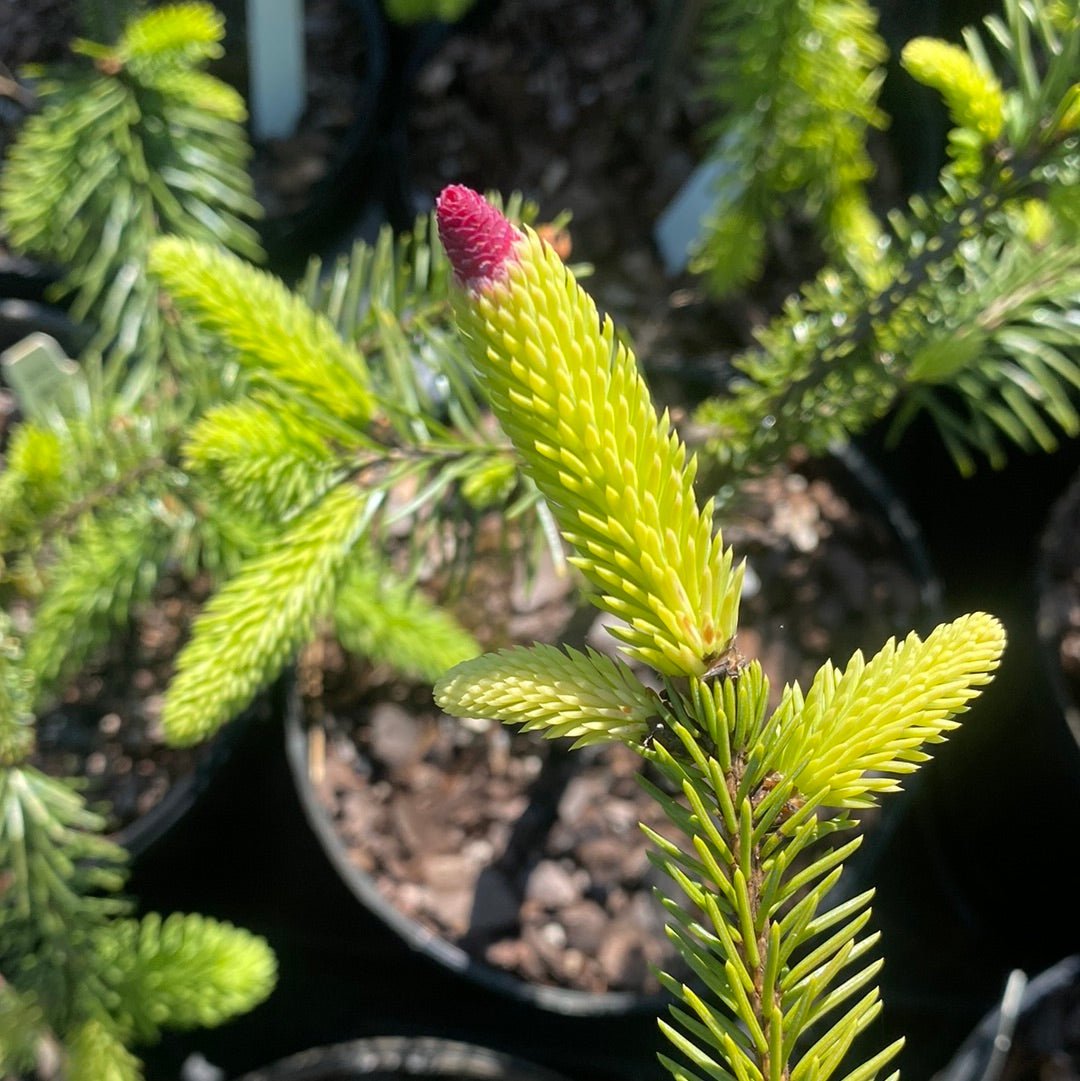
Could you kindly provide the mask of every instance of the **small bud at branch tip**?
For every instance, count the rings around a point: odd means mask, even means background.
[[[521,234],[500,212],[475,191],[463,185],[449,185],[440,193],[436,205],[436,215],[440,237],[459,285],[467,289],[481,289],[487,284],[501,279],[509,262],[517,259],[515,245]]]

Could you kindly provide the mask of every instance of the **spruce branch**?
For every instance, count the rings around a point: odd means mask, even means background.
[[[224,20],[212,7],[203,3],[180,3],[165,6],[142,16],[127,26],[115,52],[126,63],[153,65],[163,68],[187,68],[220,58],[223,53]],[[97,53],[99,48],[88,44],[90,55]]]
[[[134,494],[169,480],[168,468],[177,464],[180,428],[166,410],[138,416],[125,415],[122,403],[85,402],[86,408],[73,415],[57,415],[48,423],[28,419],[14,429],[5,469],[0,476],[0,553],[27,553],[40,565],[47,563],[55,541],[70,540],[87,514],[106,513]]]
[[[108,986],[117,998],[113,1021],[126,1038],[145,1043],[158,1040],[162,1029],[182,1030],[217,1026],[230,1017],[247,1012],[268,996],[276,977],[276,959],[264,940],[234,926],[199,915],[175,913],[164,918],[154,913],[139,919],[114,920],[96,932],[94,944]]]
[[[61,543],[55,563],[50,568],[48,586],[35,611],[32,629],[27,637],[26,669],[34,675],[38,696],[47,697],[64,680],[80,670],[107,641],[115,628],[127,624],[135,606],[150,596],[170,546],[171,535],[153,506],[124,504],[111,514],[100,518],[86,515],[68,543]]]
[[[35,89],[43,107],[27,120],[9,154],[0,182],[0,222],[15,248],[57,262],[67,270],[60,289],[71,296],[74,317],[91,318],[98,328],[85,361],[109,354],[107,368],[117,375],[132,358],[159,358],[171,336],[146,266],[148,247],[156,236],[173,234],[225,245],[254,259],[262,258],[257,236],[246,220],[260,215],[245,168],[250,152],[241,125],[246,113],[238,93],[199,69],[220,53],[224,28],[220,16],[206,3],[168,5],[130,20],[115,46],[76,41],[74,61],[43,73]]]
[[[984,53],[976,56],[959,47],[937,39],[924,37],[914,39],[904,46],[902,64],[917,81],[938,91],[946,102],[955,128],[973,130],[981,139],[982,145],[992,144],[1002,133],[1005,117],[1005,96],[995,73],[986,65]]]
[[[213,596],[195,622],[191,641],[178,657],[176,674],[167,696],[161,719],[169,741],[177,745],[189,745],[207,737],[248,704],[257,692],[277,676],[298,647],[311,639],[316,619],[327,613],[354,547],[363,535],[382,502],[378,495],[368,496],[354,485],[342,485],[328,492],[309,512],[297,518],[276,543],[250,561]]]
[[[223,20],[207,3],[164,6],[129,19],[115,45],[77,41],[71,62],[41,72],[36,86],[42,107],[24,126],[0,177],[0,216],[14,246],[61,264],[66,272],[59,291],[72,296],[71,313],[96,325],[97,332],[65,385],[66,395],[15,430],[12,455],[0,484],[0,544],[6,579],[18,588],[42,594],[35,618],[31,665],[40,673],[43,690],[91,656],[167,561],[187,569],[200,559],[227,565],[247,539],[235,519],[199,505],[202,493],[179,468],[180,433],[207,404],[229,393],[230,365],[209,365],[197,335],[175,321],[147,270],[148,245],[163,234],[193,237],[261,257],[257,239],[245,219],[258,215],[245,167],[250,153],[240,123],[246,115],[239,94],[200,69],[222,52]],[[142,545],[130,526],[143,526]],[[115,548],[103,535],[116,530]]]
[[[179,308],[227,345],[248,376],[287,398],[298,394],[346,424],[364,425],[374,410],[365,358],[340,338],[327,318],[315,312],[275,278],[216,246],[173,238],[162,238],[153,245],[149,264]]]
[[[572,561],[600,592],[594,603],[627,622],[615,631],[630,655],[670,674],[704,672],[734,635],[742,570],[712,531],[711,505],[699,510],[692,488],[696,465],[671,427],[667,414],[658,417],[632,354],[615,336],[610,318],[601,323],[596,308],[559,259],[531,230],[520,232],[488,204],[477,204],[468,190],[453,187],[444,192],[439,213],[443,239],[470,301],[458,306],[458,319],[494,411],[550,506],[566,541],[579,552]],[[468,247],[489,228],[494,236],[478,256]]]
[[[948,196],[932,207],[915,202],[922,230],[912,235],[934,237],[932,244],[918,240],[902,268],[894,272],[886,288],[868,291],[851,274],[827,268],[804,291],[803,296],[788,302],[782,314],[756,334],[760,345],[736,358],[736,365],[748,378],[735,380],[730,397],[711,399],[699,407],[697,419],[715,430],[707,445],[719,463],[734,475],[770,467],[794,444],[804,445],[813,453],[824,453],[830,444],[858,433],[889,410],[903,378],[893,346],[905,342],[905,329],[914,323],[924,335],[923,323],[915,323],[924,308],[932,305],[964,242],[971,239],[1002,200],[997,191],[981,191],[954,204]]]
[[[255,394],[248,398],[218,406],[207,411],[194,426],[184,447],[185,466],[200,478],[218,497],[231,503],[239,512],[279,523],[316,500],[349,472],[331,439],[299,404],[269,393]]]
[[[376,663],[386,663],[407,677],[431,683],[450,667],[480,652],[480,647],[447,611],[431,603],[419,589],[401,578],[388,566],[373,558],[365,562],[359,558],[352,562],[333,600],[333,622],[338,640],[347,651]]]
[[[140,1060],[129,1051],[113,1026],[98,1019],[89,1019],[78,1026],[67,1042],[67,1081],[141,1081],[143,1077]]]
[[[924,411],[933,420],[961,473],[972,474],[979,454],[997,469],[1006,461],[1005,441],[1023,450],[1053,451],[1058,445],[1057,430],[1069,437],[1080,431],[1076,399],[1080,386],[1080,364],[1073,315],[1080,301],[1080,259],[1073,241],[1056,237],[1038,244],[1022,236],[985,241],[969,252],[963,289],[942,301],[942,316],[934,333],[914,352],[907,376],[907,388],[892,417],[888,438],[895,443],[915,416]]]
[[[775,739],[786,746],[774,767],[782,776],[796,776],[802,797],[813,800],[822,792],[822,806],[855,808],[873,803],[875,793],[896,790],[895,776],[910,773],[929,757],[921,747],[944,740],[946,733],[960,725],[955,717],[989,680],[1005,644],[1001,624],[979,613],[937,628],[924,642],[914,633],[898,644],[891,639],[869,663],[857,652],[842,673],[826,663],[804,696],[796,686],[777,710]],[[798,735],[789,737],[787,725],[797,723]]]
[[[183,322],[238,362],[240,396],[207,409],[187,430],[183,466],[217,505],[258,524],[263,539],[197,621],[166,699],[165,724],[171,738],[185,743],[207,736],[266,684],[314,630],[316,617],[332,616],[345,647],[433,677],[451,663],[476,652],[475,644],[449,617],[433,608],[414,588],[437,579],[440,597],[451,597],[466,567],[476,532],[488,511],[502,510],[507,533],[528,534],[533,519],[546,524],[550,518],[534,485],[521,479],[515,451],[490,420],[464,349],[451,327],[450,267],[441,249],[432,247],[432,218],[423,214],[411,234],[395,240],[385,229],[374,245],[359,244],[322,279],[317,263],[296,292],[233,256],[203,245],[167,238],[156,243],[151,261]],[[353,499],[361,491],[368,499],[364,529],[370,544],[333,567],[312,552],[304,524],[329,501]],[[274,619],[255,630],[254,606],[269,594],[292,596],[302,608],[301,619],[286,632]],[[229,658],[230,680],[214,677],[223,656]],[[532,215],[535,210],[512,197],[510,212]],[[540,534],[563,556],[554,528]]]
[[[949,137],[953,162],[942,172],[940,192],[931,200],[913,199],[905,212],[892,215],[889,243],[880,250],[877,276],[864,280],[841,265],[827,268],[758,337],[758,345],[735,359],[740,372],[727,397],[705,403],[698,418],[716,430],[710,448],[732,477],[770,465],[795,443],[817,452],[860,432],[900,403],[901,428],[921,408],[931,413],[962,470],[973,469],[972,449],[987,455],[996,466],[1003,460],[1002,437],[1026,449],[1053,447],[1055,424],[1069,432],[1076,423],[1067,397],[1078,370],[1074,355],[1077,337],[1025,317],[1036,303],[1047,312],[1075,303],[1076,289],[1059,287],[1075,281],[1076,131],[1066,118],[1080,47],[1080,26],[1067,19],[1057,31],[1042,2],[1030,5],[1006,0],[1007,23],[987,21],[1015,84],[1004,90],[977,33],[965,33],[965,49],[923,38],[909,44],[903,59],[908,72],[944,93],[956,125]],[[1053,280],[1037,273],[1044,255],[1059,261],[1063,277]],[[1013,276],[990,272],[995,254],[1005,251]],[[1013,293],[1016,275],[1026,275],[1042,292]],[[1040,41],[1044,63],[1041,71],[1029,62],[1032,37]],[[1000,323],[1002,312],[1012,310],[1020,325]],[[979,324],[995,324],[994,344]],[[926,385],[929,370],[935,371],[934,390]],[[950,404],[958,392],[963,408]]]
[[[816,220],[829,254],[856,269],[861,276],[872,275],[879,256],[880,227],[871,210],[864,186],[874,170],[865,146],[868,129],[885,127],[886,118],[876,104],[887,50],[875,29],[876,15],[864,0],[768,0],[751,8],[719,2],[708,5],[703,22],[703,95],[716,116],[706,131],[721,172],[714,188],[714,205],[692,256],[691,268],[705,275],[712,289],[722,294],[761,276],[769,226],[793,208]]]
[[[850,809],[871,805],[928,756],[923,746],[943,740],[998,664],[1005,637],[997,620],[977,613],[936,629],[926,640],[891,641],[868,663],[858,652],[843,672],[826,663],[805,695],[796,684],[784,689],[778,708],[769,710],[769,685],[757,660],[742,658],[731,639],[698,667],[669,666],[670,651],[635,651],[664,676],[662,693],[649,692],[625,665],[548,646],[514,650],[463,662],[435,686],[438,704],[462,716],[484,715],[584,742],[621,738],[652,764],[664,783],[641,779],[667,815],[672,832],[645,831],[655,845],[651,857],[679,891],[659,890],[670,937],[694,979],[661,978],[677,1002],[660,1025],[678,1055],[660,1057],[676,1079],[734,1081],[868,1081],[879,1076],[902,1047],[899,1040],[852,1067],[847,1054],[881,1011],[875,933],[868,932],[870,892],[830,907],[827,897],[862,838],[838,839],[855,825]],[[625,360],[570,275],[532,233],[518,231],[468,188],[452,187],[439,198],[439,227],[460,287],[458,322],[502,422],[586,568],[598,557],[593,537],[565,527],[569,510],[590,524],[602,516],[630,531],[606,490],[620,483],[631,491],[623,512],[640,515],[647,504],[635,490],[676,489],[693,473],[680,454],[647,456],[657,422],[642,383],[621,374]],[[665,623],[682,645],[710,618],[714,595],[687,592],[681,619]],[[658,583],[647,563],[626,558],[616,565],[649,612]],[[573,430],[556,427],[570,400],[548,390],[567,383],[589,406]],[[672,563],[675,573],[708,573],[692,560]],[[662,519],[671,532],[679,528],[677,503]],[[588,467],[600,483],[582,482]]]
[[[50,514],[65,500],[67,479],[64,458],[64,444],[59,433],[27,421],[14,429],[7,451],[4,471],[0,475],[0,552],[10,552],[20,537],[36,531],[36,523]]]
[[[659,701],[655,693],[644,686],[629,667],[591,649],[584,653],[569,648],[564,652],[547,644],[504,650],[455,665],[453,674],[439,683],[436,700],[439,707],[459,717],[497,720],[522,725],[522,731],[538,731],[546,738],[573,738],[575,747],[612,740],[641,743],[647,735],[649,724],[658,715]]]
[[[32,724],[32,676],[21,666],[22,646],[12,631],[10,620],[5,613],[0,613],[0,769],[24,761],[31,752],[34,739]]]
[[[0,824],[0,855],[13,876],[5,891],[4,902],[0,909],[0,930],[7,950],[25,930],[54,939],[63,937],[69,925],[85,924],[125,910],[125,903],[106,894],[116,891],[123,882],[123,850],[102,836],[105,818],[87,809],[81,797],[62,781],[53,779],[29,765],[7,765],[0,769],[0,806],[5,812]],[[2,962],[0,970],[11,971]]]
[[[156,1040],[163,1029],[215,1025],[254,1006],[269,994],[275,979],[275,959],[265,941],[230,925],[193,915],[127,917],[132,903],[118,894],[126,876],[127,853],[104,835],[105,817],[89,809],[73,781],[51,778],[27,763],[32,749],[32,728],[27,726],[32,678],[5,624],[0,627],[0,925],[0,1070],[21,1069],[50,1049],[54,1063],[41,1075],[90,1078],[141,1079],[141,1066],[128,1044]],[[7,1038],[16,1027],[18,1038]]]
[[[41,1064],[46,1054],[58,1064],[61,1056],[54,1037],[48,1032],[41,1012],[31,995],[18,993],[0,974],[0,1076],[17,1077]]]

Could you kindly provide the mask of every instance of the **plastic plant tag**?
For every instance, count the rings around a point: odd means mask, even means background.
[[[691,250],[703,233],[706,220],[718,213],[718,207],[737,203],[745,191],[745,181],[740,177],[738,167],[732,163],[741,159],[726,151],[730,144],[738,142],[739,132],[730,132],[719,144],[715,152],[696,167],[659,217],[654,228],[654,239],[668,274],[674,276],[687,268]]]
[[[79,366],[66,355],[56,339],[42,332],[34,332],[0,353],[0,361],[5,379],[15,392],[21,410],[28,419],[45,423],[56,415],[70,416],[78,411],[82,378]]]
[[[720,159],[710,159],[698,165],[659,217],[654,230],[654,238],[668,274],[672,276],[683,271],[687,265],[690,248],[700,234],[703,221],[715,202],[715,187],[727,167]]]

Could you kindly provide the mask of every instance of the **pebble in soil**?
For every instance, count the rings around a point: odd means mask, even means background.
[[[164,693],[173,672],[175,658],[188,634],[191,621],[208,594],[209,583],[203,579],[190,584],[171,577],[162,581],[150,602],[138,606],[128,630],[115,636],[111,646],[68,685],[58,701],[39,717],[33,764],[51,776],[82,778],[82,793],[89,804],[105,813],[110,833],[120,830],[155,808],[177,782],[192,775],[208,751],[206,747],[174,748],[166,745],[160,721]]]

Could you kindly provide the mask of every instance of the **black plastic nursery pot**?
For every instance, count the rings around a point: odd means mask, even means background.
[[[1038,607],[1037,612],[1037,629],[1047,676],[1067,725],[1074,738],[1080,743],[1080,475],[1077,475],[1055,503],[1041,537],[1037,570]]]
[[[233,753],[246,728],[266,723],[272,709],[273,692],[261,696],[245,710],[226,724],[224,728],[209,740],[193,769],[173,782],[164,796],[150,810],[134,819],[115,833],[112,838],[127,850],[134,861],[139,861],[155,850],[168,847],[169,839],[200,800],[204,800],[209,789],[218,782],[224,765]]]
[[[144,723],[98,706],[72,705],[61,700],[43,709],[38,721],[39,738],[34,760],[40,769],[57,776],[82,776],[86,800],[110,819],[112,839],[126,849],[136,863],[158,849],[168,850],[170,839],[182,822],[214,786],[247,727],[263,724],[272,713],[270,693],[261,696],[204,744],[193,749],[177,751],[160,742],[148,742],[140,733]]]
[[[417,213],[427,207],[418,204],[413,188],[411,157],[410,113],[415,101],[418,77],[426,64],[456,35],[471,33],[488,22],[503,0],[477,0],[457,23],[428,20],[402,25],[391,19],[386,19],[388,59],[387,97],[388,105],[385,128],[381,140],[386,152],[387,172],[385,194],[385,207],[388,220],[397,232],[410,230]]]
[[[1011,973],[999,1005],[989,1012],[965,1041],[945,1068],[936,1075],[936,1081],[1041,1081],[1048,1078],[1074,1078],[1080,1074],[1080,955],[1071,955],[1029,980],[1019,969]]]
[[[857,647],[873,653],[891,635],[928,631],[940,618],[939,590],[912,519],[868,463],[852,451],[822,464],[804,463],[754,494],[751,508],[734,506],[727,538],[741,555],[740,538],[751,548],[749,579],[755,572],[768,582],[783,562],[812,564],[800,582],[784,582],[783,610],[760,603],[757,595],[745,601],[755,618],[739,644],[785,678],[809,679],[824,656],[815,659],[814,649],[841,648],[836,660],[843,664]],[[514,954],[505,941],[484,953],[471,946],[468,932],[458,943],[442,933],[426,917],[404,912],[396,901],[413,887],[386,889],[396,856],[372,855],[375,845],[343,839],[350,830],[371,837],[385,828],[367,804],[349,802],[352,785],[378,787],[382,765],[372,754],[363,725],[381,723],[362,717],[358,728],[361,750],[327,768],[327,731],[305,719],[302,698],[295,687],[285,718],[285,750],[297,799],[324,856],[360,910],[382,923],[410,953],[439,968],[468,995],[494,996],[526,1010],[563,1018],[648,1018],[665,1006],[664,996],[654,991],[550,985],[530,976],[529,966],[503,967],[494,958]],[[567,827],[562,808],[575,803],[568,816],[585,822],[591,812],[585,802],[573,803],[568,787],[557,791],[557,817],[541,847],[531,850],[522,875],[521,926],[507,933],[508,940],[519,934],[538,904],[564,932],[551,931],[550,942],[574,945],[583,911],[575,898],[564,903],[551,898],[565,875],[587,874],[576,850],[552,838]],[[878,841],[891,827],[891,810],[866,826],[872,837],[851,869],[851,893],[864,887]],[[484,890],[502,890],[501,880],[482,872],[471,903],[470,920],[485,919],[496,901],[485,901]],[[599,814],[612,820],[624,810],[618,799],[619,767],[612,763]],[[754,517],[766,500],[783,525],[768,524],[788,547],[775,550],[757,534],[766,529]],[[594,879],[585,899],[614,907],[613,889],[629,889],[624,879],[615,888]],[[451,770],[441,782],[447,793],[446,807],[433,806],[427,814],[451,814],[451,794],[461,786]],[[820,618],[793,610],[801,590],[808,608],[818,601],[833,607]],[[532,890],[532,872],[544,873],[551,892]],[[399,710],[382,715],[387,724],[411,725]],[[420,814],[407,804],[391,811],[389,820]],[[431,878],[418,880],[417,888],[455,889]],[[848,612],[863,611],[862,624],[855,630],[846,624]],[[592,949],[604,949],[608,935],[618,933],[617,920]],[[863,531],[856,542],[845,535],[855,521]],[[423,831],[423,823],[406,823],[402,830]],[[856,545],[861,545],[865,563],[856,566]],[[351,769],[363,778],[340,780]],[[817,564],[816,544],[827,552]],[[648,894],[653,883],[645,878],[641,884]],[[652,931],[663,940],[659,920]],[[812,574],[813,600],[806,600]],[[434,726],[457,723],[444,718]],[[434,868],[443,877],[445,863]]]
[[[545,921],[536,914],[526,920],[525,877],[544,876],[557,879],[538,889],[533,902],[544,905],[541,895],[571,889],[552,862],[536,855],[535,844],[561,810],[572,785],[578,780],[578,807],[596,823],[603,813],[595,802],[602,791],[625,809],[635,805],[615,798],[616,770],[636,770],[636,759],[628,750],[617,767],[597,757],[586,766],[592,777],[574,769],[578,757],[555,745],[495,728],[476,730],[444,717],[430,728],[430,689],[419,689],[397,707],[394,698],[380,698],[359,720],[357,739],[368,737],[373,774],[409,770],[416,783],[404,782],[387,813],[379,816],[374,786],[359,786],[365,813],[374,815],[359,848],[346,825],[357,791],[331,782],[327,775],[341,777],[349,751],[320,725],[307,722],[305,700],[295,683],[284,720],[285,748],[299,803],[319,847],[360,908],[374,916],[409,952],[439,966],[454,980],[488,995],[558,1017],[621,1017],[655,1015],[665,1001],[657,986],[592,990],[544,983],[545,977],[487,960],[473,938],[501,938],[495,926],[523,946],[529,932],[516,930],[518,918],[536,928]],[[419,852],[417,888],[432,891],[431,909],[470,907],[447,920],[466,919],[468,926],[460,945],[426,916],[413,915],[398,904],[413,885],[398,868],[398,852],[390,852],[380,869],[368,868],[368,848],[384,841],[383,834],[399,836],[402,848],[425,848],[428,837],[434,853]],[[488,770],[516,775],[515,761],[527,756],[529,776],[506,788],[502,799],[513,822],[503,829],[487,824],[502,812],[469,790],[471,779]],[[583,899],[581,915],[586,924],[551,948],[594,952],[604,948],[604,929],[626,935],[628,923],[593,926],[588,917],[600,918],[597,908]],[[447,842],[439,829],[416,836],[416,814],[432,823],[459,812],[458,790],[480,805],[463,810],[476,833]],[[663,937],[662,923],[642,914],[639,907],[632,918],[630,950],[642,951]],[[394,761],[396,755],[409,756],[408,744],[420,732],[429,749],[420,761]],[[482,871],[463,852],[478,839],[490,849]],[[624,962],[635,968],[631,980],[647,978],[644,955]],[[621,867],[610,872],[612,889],[630,888]],[[456,888],[479,871],[473,894],[464,898]],[[622,837],[626,844],[640,840],[632,831],[629,810]],[[483,837],[506,837],[503,854]],[[491,765],[503,752],[515,763]],[[428,787],[428,771],[440,771],[434,786]],[[544,965],[544,947],[534,963]],[[474,811],[487,818],[474,823]],[[456,734],[465,748],[458,754]],[[652,912],[651,898],[641,899]]]
[[[419,1036],[390,1036],[357,1040],[302,1052],[245,1075],[237,1081],[406,1081],[410,1079],[439,1079],[443,1081],[564,1081],[560,1075],[526,1060],[488,1048],[440,1038]]]
[[[1080,925],[1064,913],[1060,890],[1070,849],[1063,841],[1080,831],[1080,753],[1051,680],[1037,629],[1040,538],[1051,508],[1080,467],[1080,440],[1065,440],[1053,455],[1013,454],[1000,472],[984,466],[968,479],[959,475],[930,423],[919,421],[895,448],[884,443],[884,426],[860,441],[916,516],[943,585],[948,616],[975,610],[989,611],[1003,621],[1008,639],[1001,667],[965,716],[962,725],[922,768],[903,815],[875,860],[875,918],[887,963],[881,976],[885,1008],[875,1042],[907,1036],[899,1064],[907,1076],[924,1078],[941,1068],[981,1016],[996,1002],[1010,970],[1039,971],[1080,948]]]

